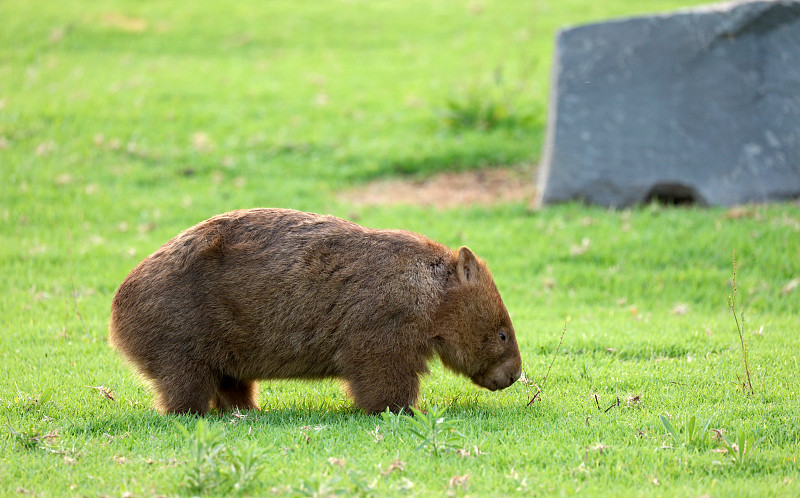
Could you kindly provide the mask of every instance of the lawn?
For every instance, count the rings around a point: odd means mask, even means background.
[[[493,2],[269,1],[260,3],[6,0],[0,6],[0,366],[0,495],[135,496],[240,493],[246,495],[497,495],[729,496],[800,495],[800,409],[797,401],[800,378],[800,212],[796,203],[708,209],[647,206],[617,212],[571,204],[534,211],[520,202],[436,210],[411,205],[355,206],[338,194],[377,178],[429,176],[438,172],[536,163],[542,146],[553,36],[558,27],[615,16],[667,10],[701,2],[650,0]],[[220,212],[259,205],[333,213],[371,227],[409,228],[453,247],[467,245],[488,262],[516,327],[527,380],[498,393],[482,390],[433,362],[418,405],[429,416],[369,417],[357,411],[335,381],[261,383],[260,411],[198,417],[157,415],[150,392],[106,342],[110,303],[117,286],[139,261],[184,228]],[[734,293],[732,254],[736,259],[736,308],[742,312],[752,390],[743,388],[742,346],[728,299]]]

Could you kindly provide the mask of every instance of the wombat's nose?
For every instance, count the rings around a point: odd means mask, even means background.
[[[511,385],[512,384],[518,380],[521,376],[522,372],[522,369],[520,368],[515,374],[511,376],[510,381]]]

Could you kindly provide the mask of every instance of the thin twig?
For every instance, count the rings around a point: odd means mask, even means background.
[[[563,341],[563,338],[566,331],[567,323],[566,320],[561,333],[559,342],[557,347],[552,358],[541,384],[543,388],[548,378],[553,364],[557,356]],[[542,393],[542,388],[537,385],[537,391],[535,394],[527,404],[526,406],[531,405],[538,397]]]
[[[534,385],[537,389],[537,391],[534,395],[529,401],[526,406],[530,405],[531,404],[537,399],[539,395],[542,391],[539,385],[534,384]]]
[[[604,412],[605,413],[612,409],[612,408],[620,406],[620,402],[619,397],[616,397],[616,401],[611,404]]]
[[[35,441],[39,441],[49,439],[59,438],[60,436],[59,434],[55,433],[50,433],[52,434],[48,434],[40,436],[31,437],[28,439]]]
[[[116,400],[111,390],[101,385],[102,386],[92,386],[86,385],[85,387],[92,389],[97,390],[99,394],[100,394],[106,398],[112,400],[112,401],[116,401]]]

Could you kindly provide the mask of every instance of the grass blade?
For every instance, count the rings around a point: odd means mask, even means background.
[[[667,430],[672,436],[676,443],[676,444],[680,445],[681,441],[680,437],[677,432],[674,428],[669,420],[663,415],[659,415],[662,423]]]

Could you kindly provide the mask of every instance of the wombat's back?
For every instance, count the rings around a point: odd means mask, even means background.
[[[145,376],[157,382],[188,376],[214,376],[242,380],[271,378],[345,376],[353,369],[368,365],[378,353],[409,348],[420,358],[412,368],[424,372],[424,362],[431,354],[426,335],[432,326],[432,316],[442,297],[452,265],[453,250],[410,232],[368,229],[334,217],[277,209],[255,209],[230,212],[207,220],[179,234],[139,264],[121,285],[113,301],[109,340],[135,364]]]

